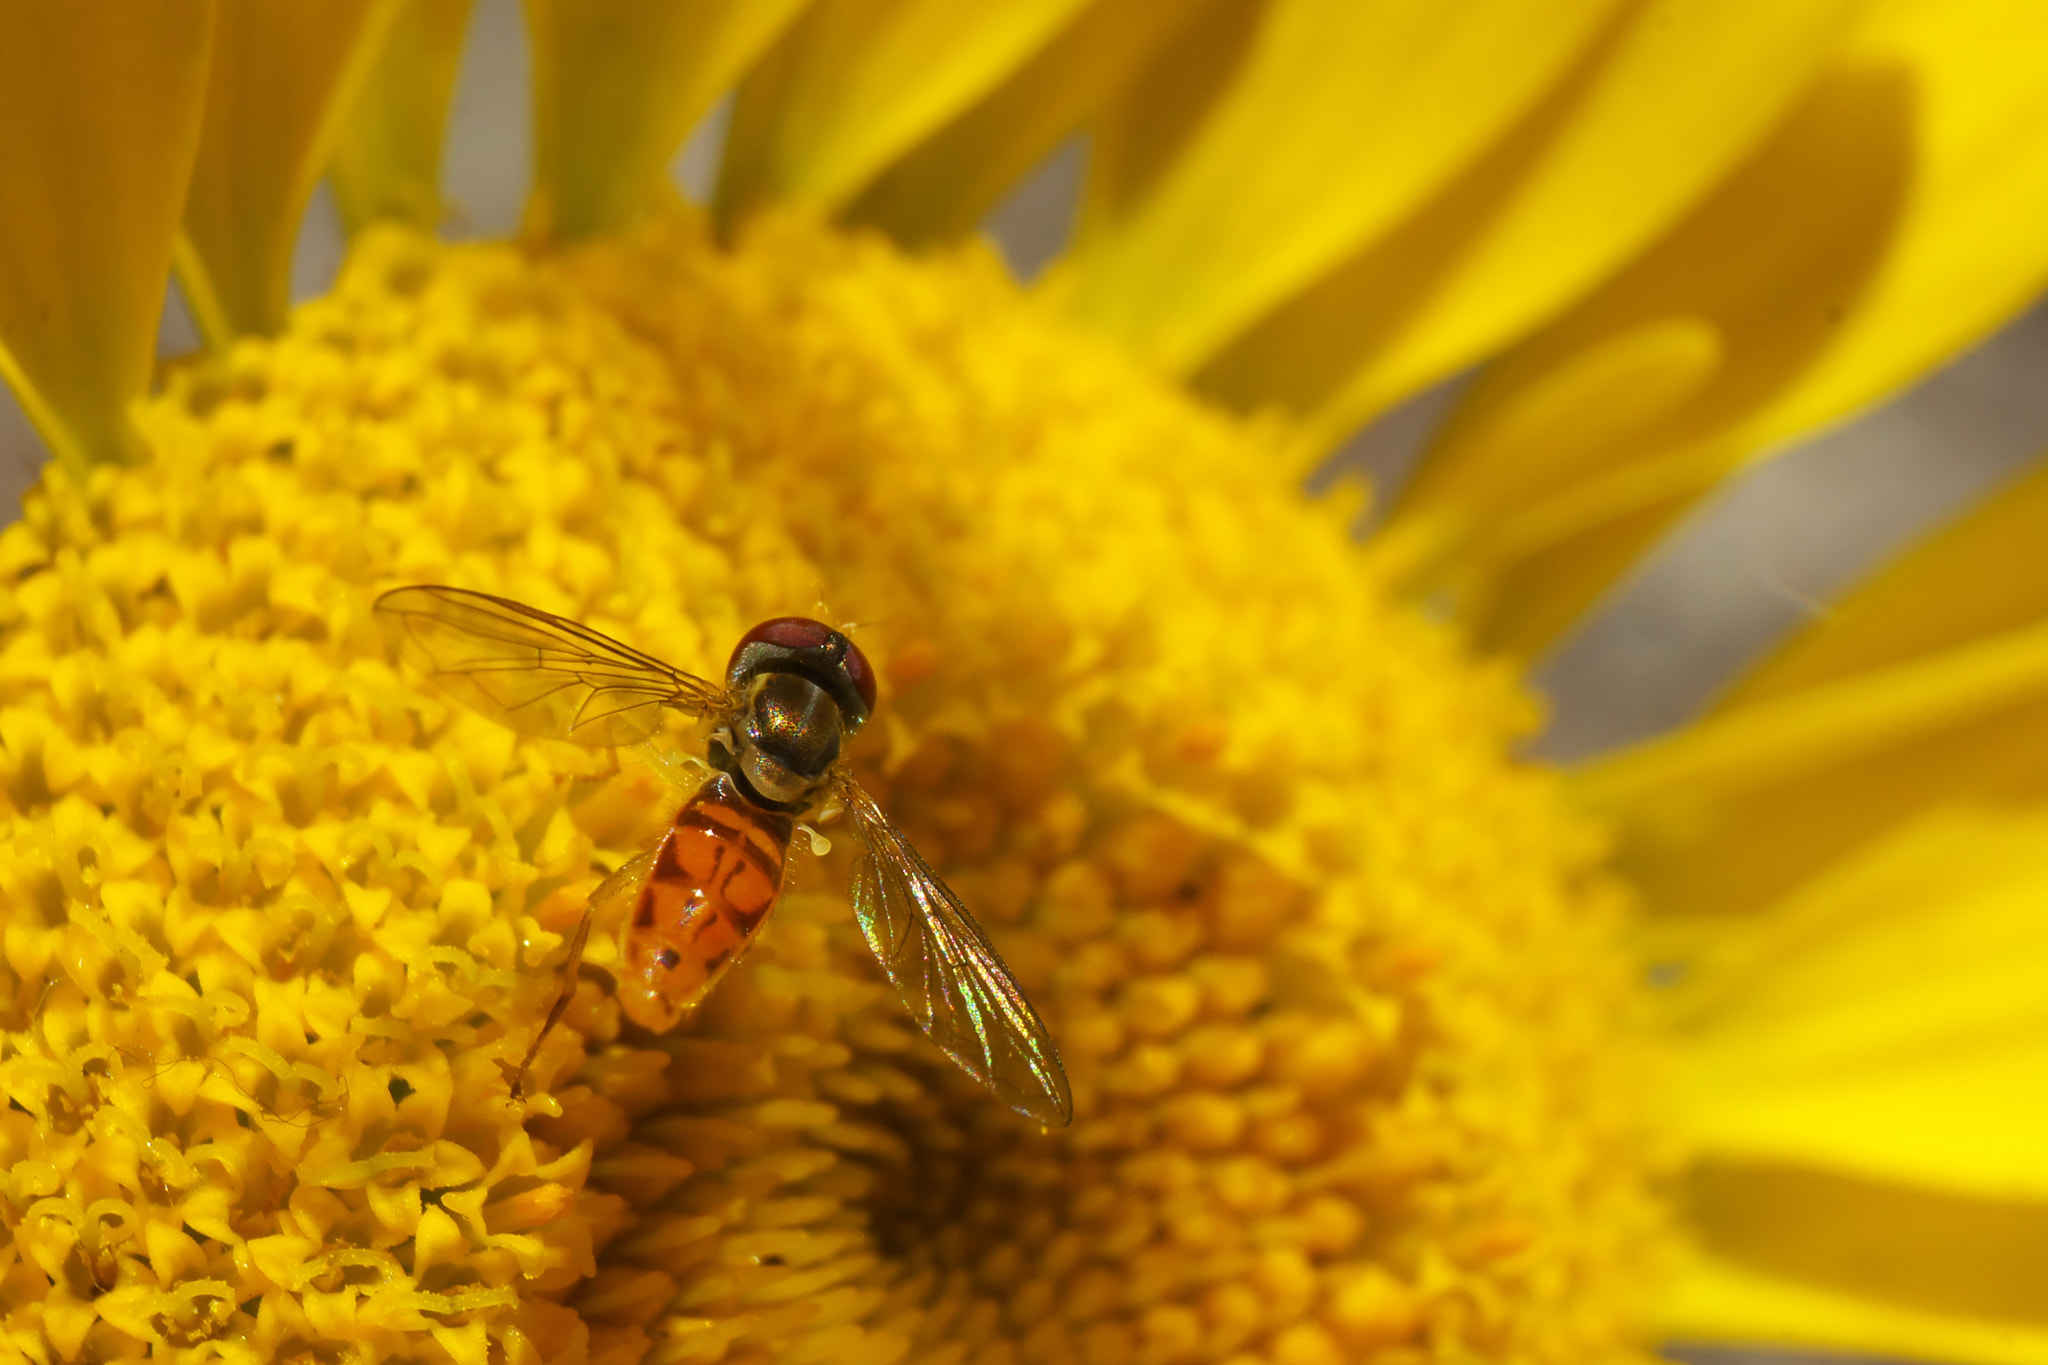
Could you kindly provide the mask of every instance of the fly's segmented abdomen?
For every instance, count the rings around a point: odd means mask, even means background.
[[[637,895],[624,938],[625,963],[621,978],[621,1006],[633,1021],[657,1032],[672,1027],[703,997],[746,949],[778,899],[793,822],[789,816],[761,808],[746,799],[731,778],[721,773],[708,780],[678,812]]]

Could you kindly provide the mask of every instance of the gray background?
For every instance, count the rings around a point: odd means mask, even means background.
[[[2048,305],[2037,308],[1891,402],[1796,446],[1732,483],[1668,539],[1538,670],[1536,683],[1551,699],[1554,719],[1535,749],[1562,760],[1654,734],[1692,717],[1749,658],[1825,610],[1832,595],[1914,535],[2018,473],[2048,445]],[[528,178],[527,57],[517,0],[479,0],[450,127],[446,190],[454,206],[450,235],[502,236],[516,228]],[[1063,241],[1082,164],[1071,146],[1018,188],[987,224],[1020,276],[1033,274]],[[1336,460],[1361,464],[1389,482],[1399,480],[1455,389],[1448,387],[1413,401],[1355,439]],[[295,262],[294,290],[300,297],[323,290],[339,265],[343,244],[333,205],[322,189],[308,215]],[[10,514],[46,456],[41,444],[5,391],[0,389],[0,505]],[[715,115],[677,158],[673,173],[686,190],[703,197],[714,176],[723,119]],[[1776,1365],[1827,1358],[1690,1348],[1674,1353],[1703,1365]],[[191,350],[195,336],[173,290],[159,345],[165,355]]]

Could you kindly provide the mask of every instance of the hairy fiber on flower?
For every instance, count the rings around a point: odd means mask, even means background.
[[[1210,413],[1033,309],[979,251],[924,262],[795,221],[764,224],[728,254],[681,220],[554,258],[373,232],[330,297],[301,309],[286,334],[180,373],[143,415],[149,462],[46,483],[0,541],[0,891],[6,896],[0,1190],[12,1239],[0,1284],[6,1339],[35,1360],[110,1359],[769,1362],[1587,1361],[1632,1358],[1642,1266],[1656,1239],[1617,894],[1594,870],[1599,838],[1501,748],[1531,717],[1506,675],[1462,659],[1446,632],[1391,604],[1334,514],[1310,508],[1279,476],[1286,433]],[[883,674],[882,710],[854,754],[860,775],[980,916],[1059,1040],[1076,1096],[1071,1130],[1042,1133],[964,1080],[909,1024],[861,942],[844,895],[847,849],[795,856],[790,889],[757,948],[681,1031],[654,1039],[622,1023],[610,992],[618,925],[600,922],[566,1022],[540,1053],[529,1103],[509,1100],[510,1070],[548,1006],[565,937],[599,878],[656,836],[679,796],[659,760],[522,740],[436,697],[388,663],[369,605],[382,588],[427,580],[484,588],[573,616],[704,674],[753,621],[790,611],[852,621]]]

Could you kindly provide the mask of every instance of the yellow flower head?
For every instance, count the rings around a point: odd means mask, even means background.
[[[0,1150],[19,1258],[1,1282],[9,1340],[41,1361],[182,1350],[190,1359],[1136,1361],[1628,1358],[1653,1225],[1615,888],[1592,869],[1599,838],[1500,750],[1532,717],[1505,673],[1463,660],[1448,632],[1390,604],[1372,564],[1276,474],[1286,431],[1209,412],[1023,300],[981,251],[911,263],[876,241],[777,220],[722,254],[688,218],[553,259],[378,232],[286,333],[183,371],[143,415],[149,461],[48,482],[4,539],[7,1043]],[[656,836],[679,796],[654,763],[514,737],[393,671],[369,608],[380,589],[421,580],[487,587],[578,618],[703,674],[755,620],[828,604],[881,669],[881,712],[853,753],[863,778],[980,916],[1053,1029],[1074,1084],[1073,1128],[1044,1133],[965,1080],[909,1024],[851,921],[844,850],[802,856],[761,944],[683,1029],[660,1039],[622,1025],[611,981],[618,925],[600,922],[566,1023],[540,1054],[530,1104],[508,1099],[511,1071],[554,994],[562,940],[600,876]]]
[[[0,0],[0,372],[57,462],[0,545],[0,1357],[56,1361],[863,1362],[988,1365],[1620,1360],[1649,1338],[1792,1341],[1994,1365],[2048,1358],[2043,998],[2048,925],[2047,474],[2034,475],[1893,563],[1747,676],[1701,721],[1553,778],[1505,757],[1535,720],[1514,670],[1558,641],[1691,508],[1746,464],[1877,400],[2011,317],[2048,281],[2048,0],[1003,0],[526,0],[535,176],[519,247],[439,246],[441,140],[471,0]],[[856,629],[883,689],[851,764],[982,921],[1050,1026],[1072,1080],[1075,1123],[1047,1133],[992,1100],[920,1036],[864,945],[846,896],[854,838],[804,841],[762,943],[678,1030],[649,1035],[619,1003],[623,898],[595,893],[668,826],[708,736],[683,721],[628,754],[515,737],[391,660],[372,602],[424,582],[531,601],[707,676],[763,617],[804,614]],[[1364,552],[1289,483],[1364,423],[1429,390],[1448,404]],[[1026,299],[966,236],[1031,168],[1078,142],[1086,161],[1070,241]],[[355,243],[340,287],[292,314],[292,243],[323,173]],[[693,125],[718,128],[723,158],[704,218],[678,207],[664,171]],[[156,320],[171,267],[210,354],[160,371]]]

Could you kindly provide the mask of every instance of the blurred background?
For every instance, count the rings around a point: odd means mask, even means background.
[[[1535,681],[1551,701],[1551,722],[1531,747],[1537,756],[1566,761],[1654,734],[1694,716],[1742,666],[1802,623],[1825,614],[1837,593],[1910,539],[2017,474],[2048,445],[2048,305],[2038,305],[2003,331],[1890,402],[1759,464],[1698,510],[1542,663]],[[445,230],[450,237],[509,235],[517,226],[529,180],[528,57],[518,0],[479,0],[453,110],[444,183],[453,211]],[[1076,142],[1053,156],[991,215],[985,225],[1019,278],[1028,280],[1062,247],[1076,202],[1085,148]],[[1456,380],[1412,400],[1356,436],[1313,483],[1348,467],[1366,470],[1382,490],[1398,485],[1456,396]],[[333,203],[323,186],[309,211],[298,243],[294,285],[298,298],[322,292],[339,267],[344,241]],[[0,388],[0,515],[10,519],[47,455],[11,397]],[[713,114],[673,162],[671,173],[686,194],[705,199],[715,179],[724,126],[721,111]],[[197,336],[174,289],[160,330],[159,355],[176,356],[196,348]],[[1706,1365],[1785,1365],[1790,1356],[1678,1348],[1672,1354]]]

